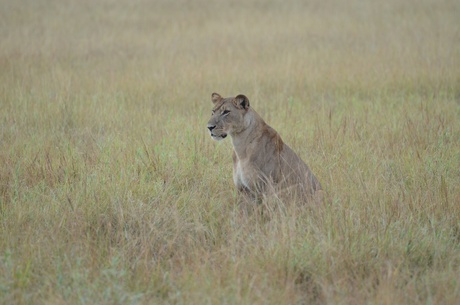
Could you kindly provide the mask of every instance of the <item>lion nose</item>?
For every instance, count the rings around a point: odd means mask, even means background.
[[[208,131],[211,131],[217,126],[215,125],[209,125],[206,127],[210,130]]]

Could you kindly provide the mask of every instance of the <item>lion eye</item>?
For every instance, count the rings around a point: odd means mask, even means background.
[[[224,110],[222,113],[222,115],[226,115],[230,113],[230,111],[228,110]]]

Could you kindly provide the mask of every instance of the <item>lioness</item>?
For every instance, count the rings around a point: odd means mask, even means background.
[[[274,193],[278,195],[281,192],[297,198],[307,199],[315,196],[315,192],[321,190],[321,185],[305,163],[282,140],[278,133],[263,120],[252,108],[247,97],[241,94],[235,97],[224,98],[217,93],[213,93],[211,98],[214,105],[211,118],[208,123],[207,127],[213,139],[219,141],[230,135],[233,145],[233,179],[239,194],[253,198],[260,198],[268,193]]]

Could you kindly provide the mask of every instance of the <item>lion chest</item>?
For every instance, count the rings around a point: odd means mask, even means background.
[[[234,162],[233,178],[234,182],[234,183],[237,188],[242,188],[244,187],[249,188],[247,180],[246,181],[241,162],[238,160]]]
[[[233,178],[235,186],[239,189],[244,188],[246,188],[252,190],[252,186],[254,185],[252,174],[253,171],[250,165],[243,161],[239,160],[235,160],[234,165]]]

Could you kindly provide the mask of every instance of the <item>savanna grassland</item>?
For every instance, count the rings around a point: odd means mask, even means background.
[[[460,2],[454,0],[326,1],[115,1],[0,0],[0,304],[460,304]],[[205,129],[212,106],[210,98],[212,91],[228,96],[247,94],[254,108],[310,166],[327,192],[327,202],[319,207],[279,201],[268,219],[239,214],[232,178],[231,141],[213,142]]]

